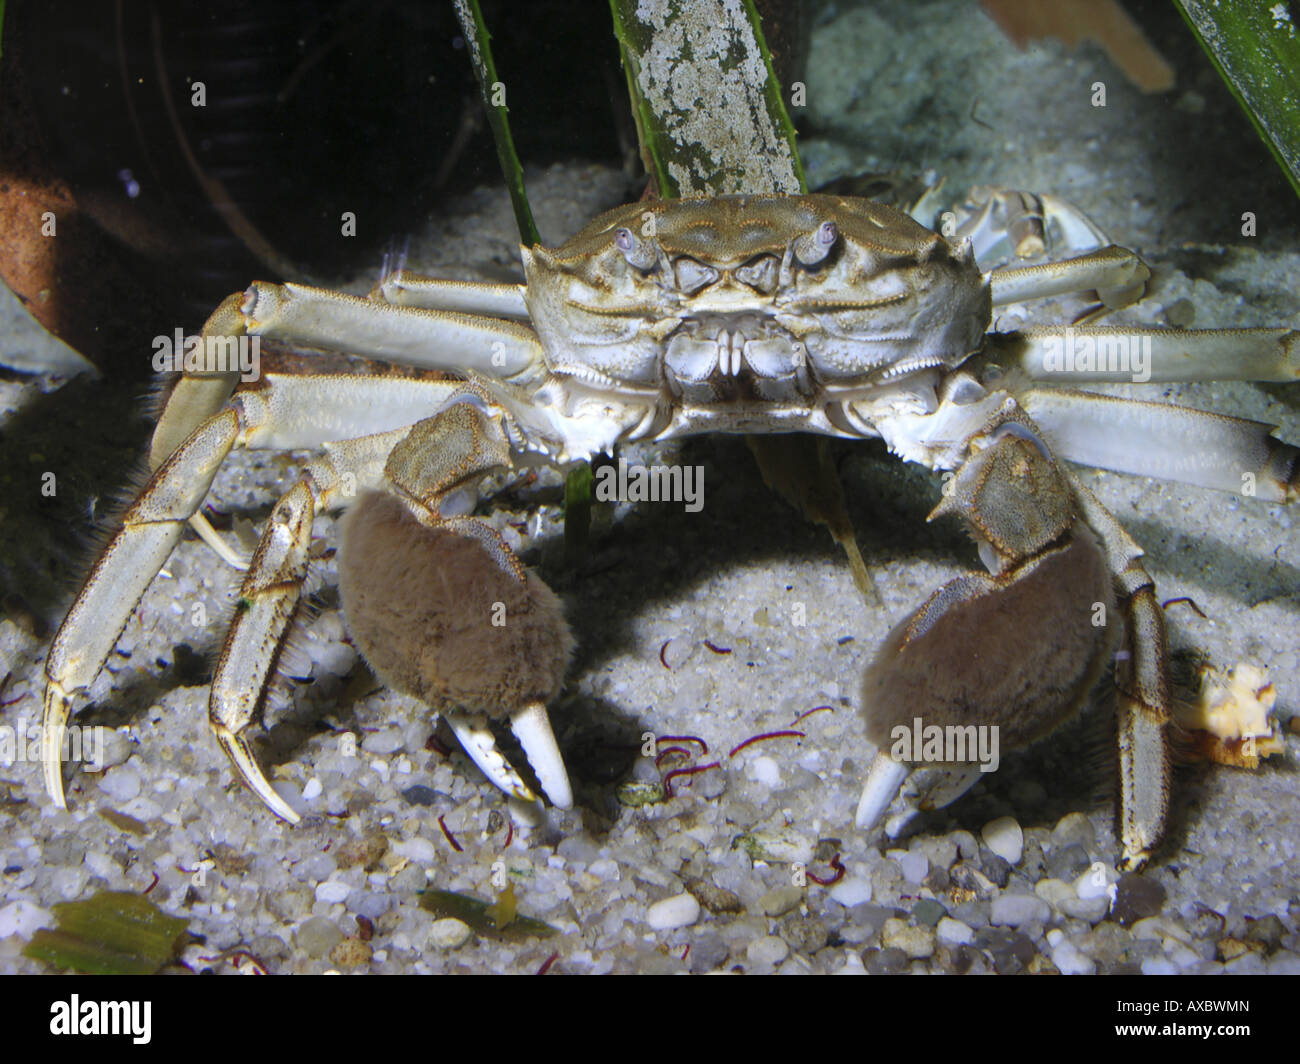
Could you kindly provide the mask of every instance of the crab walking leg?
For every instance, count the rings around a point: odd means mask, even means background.
[[[520,323],[456,311],[394,305],[292,283],[277,285],[256,281],[247,291],[240,307],[246,332],[382,359],[400,366],[480,374],[485,377],[517,381],[532,380],[544,371],[543,347],[531,328]]]
[[[1115,244],[1084,255],[1061,261],[991,270],[989,274],[993,307],[1075,292],[1096,291],[1103,305],[1111,310],[1132,304],[1143,295],[1151,271],[1134,252]]]
[[[1268,501],[1295,502],[1300,494],[1300,450],[1271,435],[1277,426],[1163,403],[1141,402],[1074,390],[1031,390],[1018,396],[1019,401],[1041,427],[1057,454],[1079,464],[1251,495]]]
[[[989,333],[978,361],[1021,370],[1031,380],[1061,384],[1099,382],[1145,383],[1149,382],[1249,380],[1263,382],[1290,382],[1300,379],[1300,331],[1283,328],[1226,329],[1222,330],[1126,329],[1121,326],[1077,326],[1068,328],[1034,327],[1006,333]]]
[[[155,471],[137,500],[123,514],[122,525],[101,555],[55,637],[46,662],[42,755],[47,792],[60,807],[66,805],[58,758],[74,692],[89,686],[101,669],[135,607],[181,537],[184,525],[201,505],[220,466],[233,446],[301,448],[320,446],[321,425],[337,428],[339,436],[365,436],[380,430],[392,431],[419,418],[412,410],[433,410],[466,385],[460,382],[364,378],[347,378],[341,391],[327,394],[317,378],[268,375],[260,390],[235,396],[220,412],[207,418]],[[320,402],[313,410],[305,402]]]
[[[1121,797],[1119,815],[1124,870],[1137,870],[1144,866],[1163,836],[1167,819],[1171,770],[1167,728],[1171,718],[1168,685],[1168,649],[1164,615],[1156,597],[1154,583],[1141,563],[1142,550],[1088,489],[1072,475],[1071,480],[1085,518],[1101,538],[1124,600],[1129,622],[1128,657],[1120,667],[1118,681],[1118,743]]]
[[[61,771],[61,749],[73,693],[89,685],[101,669],[136,605],[179,540],[185,524],[201,504],[223,460],[242,432],[240,413],[232,407],[206,420],[154,473],[144,491],[123,515],[123,523],[98,561],[56,635],[47,658],[42,733],[42,761],[47,794],[61,808],[66,808]]]
[[[891,803],[912,770],[911,764],[895,760],[882,748],[874,758],[867,776],[856,812],[856,825],[863,830],[874,827]]]
[[[298,823],[299,816],[272,788],[256,761],[245,736],[265,691],[273,663],[299,605],[307,569],[312,526],[320,498],[312,479],[305,476],[279,500],[269,519],[241,587],[235,613],[212,681],[209,703],[210,721],[215,737],[246,784],[278,816],[290,823]]]
[[[371,298],[396,306],[452,311],[528,321],[529,314],[524,297],[524,286],[516,284],[492,284],[431,278],[402,270],[384,279],[371,294]]]

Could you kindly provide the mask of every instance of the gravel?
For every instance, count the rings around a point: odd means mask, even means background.
[[[576,573],[560,564],[559,481],[546,476],[497,522],[515,521],[525,563],[539,567],[564,600],[580,646],[552,718],[576,784],[575,809],[536,816],[508,806],[417,705],[383,690],[351,662],[327,557],[321,558],[321,608],[304,643],[311,678],[269,709],[263,765],[308,816],[297,829],[276,822],[238,785],[208,729],[205,681],[182,674],[180,646],[215,654],[236,582],[204,546],[187,537],[144,597],[89,698],[106,729],[104,773],[70,776],[69,810],[49,806],[35,765],[15,762],[0,774],[0,971],[44,971],[13,947],[51,919],[51,905],[101,889],[149,892],[150,898],[212,942],[248,950],[275,972],[535,972],[557,951],[553,972],[833,972],[1292,973],[1300,967],[1300,815],[1295,776],[1270,765],[1255,773],[1200,767],[1176,775],[1173,841],[1141,878],[1121,880],[1103,759],[1104,707],[1025,754],[1003,751],[1002,767],[951,807],[925,814],[892,809],[886,831],[860,832],[852,823],[860,785],[872,755],[857,715],[859,677],[887,632],[938,587],[979,563],[962,532],[924,519],[938,497],[937,480],[868,446],[834,451],[880,603],[867,606],[854,591],[837,547],[765,489],[743,441],[733,438],[628,450],[630,461],[702,464],[709,495],[699,515],[647,504],[597,513],[587,565]],[[802,143],[812,180],[895,166],[936,168],[955,192],[985,181],[1063,194],[1160,268],[1152,295],[1117,321],[1160,324],[1165,307],[1190,298],[1197,326],[1263,324],[1300,318],[1293,225],[1265,155],[1248,198],[1261,215],[1260,237],[1246,242],[1222,218],[1236,214],[1195,175],[1239,174],[1238,158],[1260,158],[1230,99],[1200,72],[1170,97],[1139,97],[1093,48],[1067,53],[1054,42],[1017,52],[973,5],[897,2],[828,9],[813,41],[808,116],[835,127]],[[1190,595],[1208,618],[1171,606],[1171,638],[1225,665],[1245,660],[1271,668],[1282,717],[1296,712],[1296,517],[1280,506],[1137,478],[1085,472],[1082,479],[1141,541],[1163,599]],[[25,433],[7,468],[78,470],[78,453],[111,451],[131,407],[51,376],[0,380],[0,408]],[[510,207],[499,188],[465,195],[412,238],[411,265],[495,281],[514,269]],[[629,194],[617,171],[575,161],[527,173],[544,238],[554,242]],[[560,936],[504,942],[419,908],[429,886],[492,900],[509,884],[523,914],[551,923]],[[9,599],[0,622],[0,674],[12,673],[4,724],[33,720],[48,637]],[[1294,392],[1280,387],[1184,385],[1135,392],[1279,424],[1282,438],[1300,440]],[[298,472],[292,459],[233,455],[214,486],[212,508],[261,521]],[[663,779],[640,749],[645,735],[702,737],[708,756],[687,740],[686,764],[718,766],[675,781],[672,799],[633,807],[618,800],[621,783]],[[76,563],[46,557],[48,525],[33,504],[32,521],[0,523],[5,557],[68,577]],[[15,581],[45,625],[57,624],[68,602]],[[1111,87],[1108,112],[1093,114],[1079,92],[1099,76]],[[806,737],[766,739],[731,758],[725,753],[754,734],[795,728]],[[1032,309],[1038,321],[1065,321],[1079,306],[1062,300]],[[1208,101],[1200,120],[1174,107],[1192,89]],[[201,601],[215,622],[196,631],[188,621]],[[80,425],[73,442],[34,423]],[[142,822],[137,832],[101,816],[109,812]],[[373,921],[373,938],[360,940],[355,915]],[[11,483],[5,506],[18,510],[22,493]],[[11,312],[0,336],[19,335]]]

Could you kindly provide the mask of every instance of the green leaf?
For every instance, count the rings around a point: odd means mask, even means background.
[[[1296,193],[1300,196],[1300,41],[1287,4],[1253,3],[1221,3],[1216,0],[1176,0],[1177,6],[1217,69],[1282,167]]]
[[[52,908],[58,923],[57,930],[39,929],[23,952],[26,957],[43,961],[55,967],[97,974],[154,974],[177,956],[187,937],[187,921],[164,913],[145,896],[131,892],[101,892],[86,900],[56,904]]]

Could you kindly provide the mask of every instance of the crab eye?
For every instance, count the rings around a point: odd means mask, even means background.
[[[693,259],[683,257],[676,260],[674,267],[677,286],[679,290],[687,294],[693,294],[718,280],[719,274],[715,268],[708,266]]]
[[[738,281],[765,294],[775,291],[779,269],[779,263],[773,255],[763,255],[740,267],[735,272],[735,276]]]
[[[630,265],[639,270],[649,270],[656,264],[658,257],[653,245],[640,239],[627,227],[620,227],[614,231],[614,245],[624,256]]]
[[[813,232],[802,236],[795,240],[793,250],[798,261],[805,266],[816,266],[824,261],[838,240],[838,229],[834,222],[825,221]]]

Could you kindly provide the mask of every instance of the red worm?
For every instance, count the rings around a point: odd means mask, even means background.
[[[802,731],[792,730],[782,730],[756,735],[744,741],[732,749],[728,756],[733,757],[740,751],[752,744],[769,739],[787,737],[805,738],[806,734]]]
[[[445,823],[445,814],[438,817],[438,822],[444,834],[451,845],[456,852],[463,852],[463,849]]]

